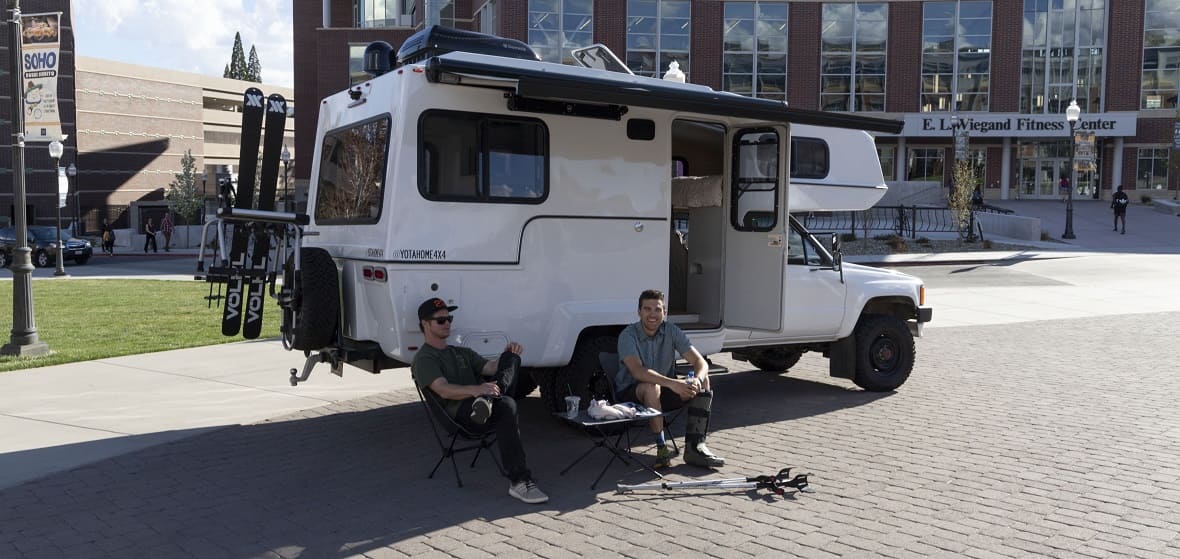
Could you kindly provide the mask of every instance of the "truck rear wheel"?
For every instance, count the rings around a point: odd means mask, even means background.
[[[855,333],[856,341],[856,372],[853,380],[856,385],[867,391],[876,392],[892,391],[901,386],[908,378],[914,364],[915,352],[914,340],[906,324],[901,320],[891,315],[865,315],[858,325]]]
[[[339,277],[335,263],[328,252],[321,248],[303,247],[301,254],[301,269],[295,275],[293,258],[289,258],[284,268],[284,290],[291,289],[292,299],[283,309],[281,331],[292,349],[312,351],[327,347],[334,341],[339,314]]]
[[[795,365],[801,357],[804,351],[787,347],[773,347],[759,350],[750,356],[749,362],[763,371],[780,373],[785,372]]]
[[[542,389],[542,396],[549,408],[555,412],[565,411],[564,397],[571,395],[580,396],[582,400],[582,409],[588,407],[591,394],[590,381],[594,374],[602,370],[599,358],[600,353],[617,353],[617,338],[613,336],[598,336],[583,339],[575,350],[570,362],[567,366],[553,370],[552,381],[548,390]]]

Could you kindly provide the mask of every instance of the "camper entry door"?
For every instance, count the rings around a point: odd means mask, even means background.
[[[747,328],[755,330],[780,330],[782,323],[783,285],[785,269],[786,193],[788,131],[784,126],[769,126],[739,129],[730,132],[727,144],[729,151],[729,188],[726,202],[729,207],[729,222],[725,230],[723,323],[728,327]]]

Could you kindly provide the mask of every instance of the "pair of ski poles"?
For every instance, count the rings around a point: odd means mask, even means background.
[[[791,468],[784,468],[775,475],[765,475],[749,477],[675,482],[663,481],[656,483],[630,485],[618,484],[615,492],[619,494],[648,490],[707,489],[725,489],[729,490],[744,489],[768,489],[774,493],[781,496],[785,495],[787,489],[793,489],[803,493],[811,493],[815,491],[808,484],[808,474],[799,474],[791,477],[790,472]]]

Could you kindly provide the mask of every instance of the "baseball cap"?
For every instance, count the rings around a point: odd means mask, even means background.
[[[422,303],[418,309],[418,316],[419,320],[424,320],[431,317],[436,312],[444,308],[449,311],[453,312],[459,307],[455,306],[447,306],[446,302],[439,298],[430,298]]]

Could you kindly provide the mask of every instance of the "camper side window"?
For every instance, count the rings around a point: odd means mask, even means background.
[[[827,177],[829,170],[829,149],[827,144],[823,139],[802,137],[793,137],[790,156],[791,162],[790,177],[795,178],[821,179]]]
[[[390,120],[387,115],[330,132],[325,135],[321,152],[315,211],[315,216],[317,224],[368,224],[377,223],[381,214],[389,138]]]
[[[425,198],[433,200],[516,203],[541,203],[548,195],[548,141],[547,130],[541,120],[449,111],[426,111],[419,121],[419,190]]]

